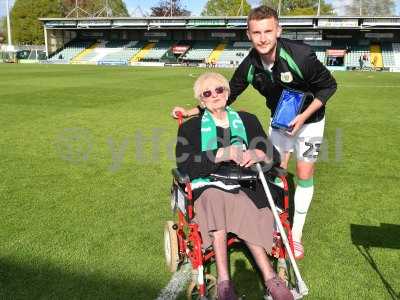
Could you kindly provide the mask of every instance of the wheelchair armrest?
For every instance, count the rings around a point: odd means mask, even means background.
[[[190,179],[188,175],[186,174],[181,173],[177,168],[175,168],[171,170],[173,177],[181,184],[185,184],[190,183]]]

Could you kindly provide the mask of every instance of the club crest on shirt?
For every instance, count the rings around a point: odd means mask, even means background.
[[[281,75],[281,81],[287,83],[289,83],[293,81],[293,77],[291,72],[282,72]]]

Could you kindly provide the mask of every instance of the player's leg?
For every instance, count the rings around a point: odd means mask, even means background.
[[[269,138],[271,142],[278,151],[280,155],[281,164],[280,165],[282,168],[287,169],[288,165],[291,155],[294,150],[294,146],[295,138],[287,135],[282,132],[282,131],[275,129],[270,126],[269,129]],[[283,182],[278,178],[276,178],[275,183],[279,186],[283,188]]]
[[[298,260],[304,257],[304,250],[302,244],[302,237],[303,229],[305,222],[308,210],[310,206],[313,196],[314,190],[313,177],[314,167],[314,163],[298,160],[296,164],[296,186],[294,198],[295,211],[294,211],[292,231],[292,236],[294,243],[295,252],[295,256]]]
[[[314,189],[314,183],[313,178],[315,167],[315,163],[319,153],[320,146],[322,142],[325,121],[324,119],[319,122],[304,125],[300,131],[295,144],[297,162],[296,163],[296,187],[294,199],[295,209],[293,220],[292,232],[292,236],[294,243],[295,253],[295,257],[299,259],[303,258],[304,254],[302,243],[302,235],[307,213],[313,197]]]

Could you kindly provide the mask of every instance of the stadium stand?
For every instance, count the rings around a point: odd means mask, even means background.
[[[231,42],[226,45],[224,50],[219,57],[218,62],[218,63],[226,65],[236,65],[240,64],[242,60],[246,57],[251,48],[251,44],[250,43],[240,42]]]
[[[111,41],[105,44],[106,51],[106,55],[105,55],[97,61],[100,64],[127,64],[141,49],[144,45],[144,43],[139,41]]]
[[[142,60],[150,51],[151,49],[155,47],[156,43],[152,42],[149,42],[151,43],[147,43],[139,52],[138,51],[135,55],[130,61],[133,62],[138,62]]]
[[[105,41],[100,41],[102,42],[95,43],[83,51],[71,60],[71,63],[76,64],[74,63],[85,64],[95,64],[96,62],[96,58],[102,54],[102,49],[104,49]]]
[[[324,47],[320,47],[314,46],[312,47],[315,52],[318,59],[320,61],[324,64],[326,63],[326,48]]]
[[[67,44],[66,44],[64,48],[54,54],[49,60],[51,62],[69,63],[71,60],[87,48],[91,46],[94,42],[92,41],[73,41]]]
[[[400,43],[392,43],[394,58],[395,66],[400,67]]]
[[[164,62],[175,63],[181,62],[210,63],[212,59],[220,66],[228,66],[233,67],[238,65],[247,55],[251,48],[250,42],[240,42],[228,41],[219,43],[216,41],[181,41],[177,42],[169,41],[150,42],[121,40],[107,41],[101,40],[96,42],[92,41],[75,41],[69,42],[63,49],[53,55],[48,61],[57,63],[100,64],[129,64],[133,62]],[[328,64],[329,57],[328,56],[330,49],[347,49],[342,51],[346,51],[344,63],[344,66],[354,70],[360,67],[360,57],[365,57],[363,64],[364,69],[381,68],[396,68],[400,67],[400,43],[381,42],[380,44],[376,43],[369,45],[350,45],[343,42],[336,43],[330,47],[324,46],[312,46],[319,60],[324,64]],[[187,51],[181,54],[174,54],[173,48],[180,46],[190,47]]]
[[[383,66],[383,60],[381,46],[378,44],[371,44],[370,49],[370,61],[373,67],[376,68],[382,68]]]
[[[345,61],[345,65],[348,67],[357,68],[360,66],[359,60],[360,56],[366,55],[368,59],[365,64],[365,67],[369,68],[371,67],[370,60],[370,51],[369,46],[365,45],[367,46],[353,46],[351,47],[351,51],[347,53]]]
[[[213,50],[208,59],[209,62],[214,62],[216,63],[224,50],[227,44],[226,42],[221,42],[223,43],[219,43]]]
[[[155,46],[148,51],[141,60],[144,61],[159,61],[167,52],[171,47],[172,45],[172,41],[159,41],[159,42],[155,44]]]
[[[187,51],[182,58],[183,60],[188,61],[198,61],[202,62],[208,59],[213,51],[217,44],[217,42],[211,41],[198,41],[193,44],[192,48]]]
[[[247,21],[245,16],[231,17],[224,16],[214,17],[175,17],[111,18],[106,20],[101,18],[89,18],[84,20],[69,18],[40,18],[45,28],[45,53],[50,56],[47,62],[58,63],[121,64],[151,66],[176,65],[201,66],[236,67],[246,56],[252,47],[246,36]],[[280,22],[283,27],[282,37],[306,43],[313,47],[318,59],[332,70],[367,70],[376,70],[400,72],[400,17],[384,17],[374,18],[370,17],[312,16],[280,16]],[[63,45],[72,38],[75,40]]]
[[[394,52],[393,48],[392,43],[382,43],[382,51],[383,63],[384,67],[392,67],[396,65],[395,61]]]

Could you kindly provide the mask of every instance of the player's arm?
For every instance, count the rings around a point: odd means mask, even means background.
[[[304,80],[306,81],[309,88],[314,95],[314,99],[309,106],[290,123],[293,129],[287,134],[295,135],[309,117],[322,107],[335,92],[337,88],[337,84],[330,72],[318,59],[314,51],[310,48],[308,52],[304,56],[304,60],[302,61]]]
[[[324,104],[320,99],[316,98],[314,98],[314,99],[308,107],[300,114],[295,117],[289,124],[292,128],[291,132],[287,132],[288,135],[290,135],[294,136],[303,125],[308,118],[314,113],[321,108]]]
[[[336,81],[327,68],[318,60],[316,54],[311,48],[305,57],[304,68],[304,78],[307,82],[311,91],[314,95],[315,98],[319,100],[325,105],[329,98],[336,92],[337,86]]]
[[[250,66],[249,61],[248,56],[239,66],[235,71],[229,83],[230,89],[230,95],[227,102],[227,105],[231,105],[243,91],[247,88],[249,84],[247,80],[248,73],[250,68]]]

